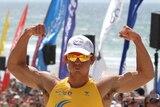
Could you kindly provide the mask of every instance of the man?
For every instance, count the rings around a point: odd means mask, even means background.
[[[94,82],[92,80],[88,75],[90,66],[95,62],[95,57],[93,54],[93,45],[90,40],[83,36],[75,36],[70,39],[67,46],[67,50],[65,54],[63,59],[64,63],[68,64],[69,77],[61,81],[47,72],[39,72],[36,68],[26,65],[26,59],[27,45],[29,40],[32,35],[43,36],[45,35],[45,30],[44,25],[39,24],[29,28],[25,30],[14,49],[12,51],[9,57],[7,66],[10,72],[18,79],[24,84],[30,87],[34,88],[38,88],[42,90],[44,95],[45,103],[46,107],[83,107],[109,107],[111,103],[113,95],[117,92],[129,92],[145,84],[153,78],[153,68],[151,60],[143,44],[139,35],[130,28],[128,26],[124,26],[120,32],[120,37],[129,40],[133,41],[136,47],[137,59],[137,69],[133,72],[128,72],[122,75],[118,75],[106,76],[102,78],[98,81]]]

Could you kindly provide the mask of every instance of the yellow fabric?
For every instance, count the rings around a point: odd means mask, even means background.
[[[5,23],[2,31],[2,37],[0,39],[0,54],[1,56],[4,50],[4,45],[6,41],[7,32],[9,28],[10,24],[9,23],[9,14],[10,14],[8,10],[6,17]]]
[[[54,88],[51,93],[46,107],[103,107],[102,100],[98,90],[95,84],[94,84],[92,79],[89,79],[88,83],[87,81],[87,84],[80,88],[71,88],[69,84],[67,83],[68,79],[69,78],[65,78],[65,79],[59,82]]]

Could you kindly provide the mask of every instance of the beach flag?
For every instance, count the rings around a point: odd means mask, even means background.
[[[63,36],[61,48],[60,64],[58,65],[60,65],[59,70],[59,78],[62,79],[66,77],[67,75],[68,77],[68,74],[67,65],[63,63],[63,56],[66,50],[67,45],[68,41],[72,36],[74,31],[75,26],[76,12],[77,7],[78,3],[77,0],[69,0],[68,3],[67,8],[67,12],[66,14],[64,27]]]
[[[42,50],[45,44],[54,44],[55,46],[56,42],[56,39],[57,37],[63,22],[64,18],[66,11],[65,13],[66,8],[67,0],[52,0],[49,7],[46,17],[44,21],[45,26],[47,35],[44,39],[44,41],[43,38],[41,37],[39,37],[36,48],[34,54],[32,62],[32,66],[36,66],[36,60],[38,55],[38,61],[37,68],[40,70],[45,70],[45,71],[47,70],[47,66],[45,65],[43,57],[43,53]],[[42,43],[42,39],[43,41]]]
[[[28,9],[28,4],[27,4],[22,15],[18,26],[14,37],[12,43],[12,45],[10,51],[14,48],[17,42],[20,37],[23,30],[24,25],[26,20],[26,17]],[[10,81],[10,71],[9,73],[8,69],[6,69],[3,79],[2,83],[2,87],[0,91],[1,92],[8,88]]]
[[[11,51],[15,46],[20,37],[24,27],[25,23],[28,10],[28,4],[27,4],[24,10],[20,20],[18,26],[16,30],[15,35],[12,42]]]
[[[36,58],[38,59],[37,68],[38,69],[42,71],[47,71],[47,66],[44,61],[43,53],[42,49],[43,50],[44,45],[48,44],[49,45],[56,45],[56,39],[60,30],[62,27],[63,22],[65,18],[67,5],[67,0],[52,0],[47,13],[46,17],[44,21],[46,31],[46,35],[42,40],[42,37],[39,38],[35,52],[33,59],[32,65],[35,66],[35,64]],[[37,52],[38,57],[36,57],[36,53],[37,50],[38,54]]]
[[[5,21],[4,26],[2,31],[2,35],[0,39],[0,54],[1,56],[4,50],[4,47],[6,40],[8,30],[10,25],[9,20],[9,14],[10,14],[9,10],[8,10]]]
[[[6,70],[3,78],[3,81],[1,82],[0,93],[4,91],[9,87],[10,81],[10,73],[7,69],[7,72]]]
[[[7,13],[5,22],[4,27],[2,32],[2,36],[0,40],[0,55],[1,55],[4,49],[4,45],[6,40],[7,35],[7,31],[8,31],[10,25],[9,21],[9,17],[10,13],[9,10]],[[4,77],[3,75],[3,79],[4,80],[0,81],[1,88],[0,86],[0,93],[7,89],[9,85],[10,80],[10,76],[9,72],[5,72]]]
[[[160,94],[160,77],[159,75],[159,80],[157,82],[157,86],[156,93],[159,94]]]
[[[139,7],[143,0],[130,0],[130,4],[128,14],[127,25],[132,28],[134,27],[136,21],[137,15],[137,11]],[[126,66],[125,61],[126,57],[129,46],[129,42],[130,41],[126,40],[124,42],[123,53],[122,54],[121,61],[119,71],[119,75],[123,74],[125,71],[125,64]]]
[[[113,24],[117,22],[120,17],[122,10],[123,4],[123,0],[110,0],[110,2],[105,18],[103,22],[103,23],[100,35],[99,43],[98,47],[97,58],[93,66],[92,78],[93,76],[94,80],[98,80],[101,76],[104,70],[105,72],[106,70],[106,66],[105,61],[103,57],[102,48],[103,43],[107,36],[106,33],[107,35],[107,33],[110,29]]]

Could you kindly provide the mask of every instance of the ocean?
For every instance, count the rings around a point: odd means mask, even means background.
[[[95,36],[96,44],[95,42],[96,47],[95,49],[96,51],[98,45],[99,35],[101,31],[103,20],[107,11],[108,5],[107,1],[106,3],[79,3],[78,6],[76,13],[76,27],[74,33],[74,35],[82,34],[86,34],[95,35]],[[106,37],[105,41],[103,45],[103,55],[106,62],[107,68],[107,72],[104,74],[118,74],[118,72],[123,46],[124,40],[120,38],[118,33],[122,27],[126,24],[127,20],[129,3],[124,3],[123,9],[121,17],[118,22],[113,25],[106,35]],[[10,50],[11,44],[21,16],[26,4],[28,3],[24,2],[6,2],[0,1],[0,32],[2,32],[3,25],[5,21],[5,17],[8,9],[10,12],[10,27],[7,36],[7,40],[5,45],[4,56],[8,57]],[[136,23],[134,27],[135,31],[139,32],[141,36],[142,40],[148,51],[151,57],[154,64],[154,57],[155,49],[151,48],[149,45],[150,31],[151,17],[151,13],[160,10],[159,4],[155,3],[145,3],[145,0],[144,1],[139,8]],[[26,19],[25,28],[39,23],[43,23],[44,20],[48,9],[49,5],[50,2],[28,2],[29,6],[28,14]],[[130,42],[130,47],[127,54],[126,65],[126,71],[129,70],[134,70],[136,65],[135,60],[136,55],[134,43]],[[53,68],[52,65],[49,66],[50,71],[58,70],[58,67],[60,55],[62,36],[63,29],[62,29],[57,38],[56,61],[56,66],[55,64]],[[29,40],[28,50],[27,52],[30,56],[30,61],[31,61],[35,48],[38,38],[34,36]],[[153,89],[153,81],[149,82],[151,83],[148,83],[149,90]]]

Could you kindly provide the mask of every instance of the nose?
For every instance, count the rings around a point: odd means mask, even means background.
[[[80,59],[78,57],[75,62],[76,65],[80,65],[81,63]]]

